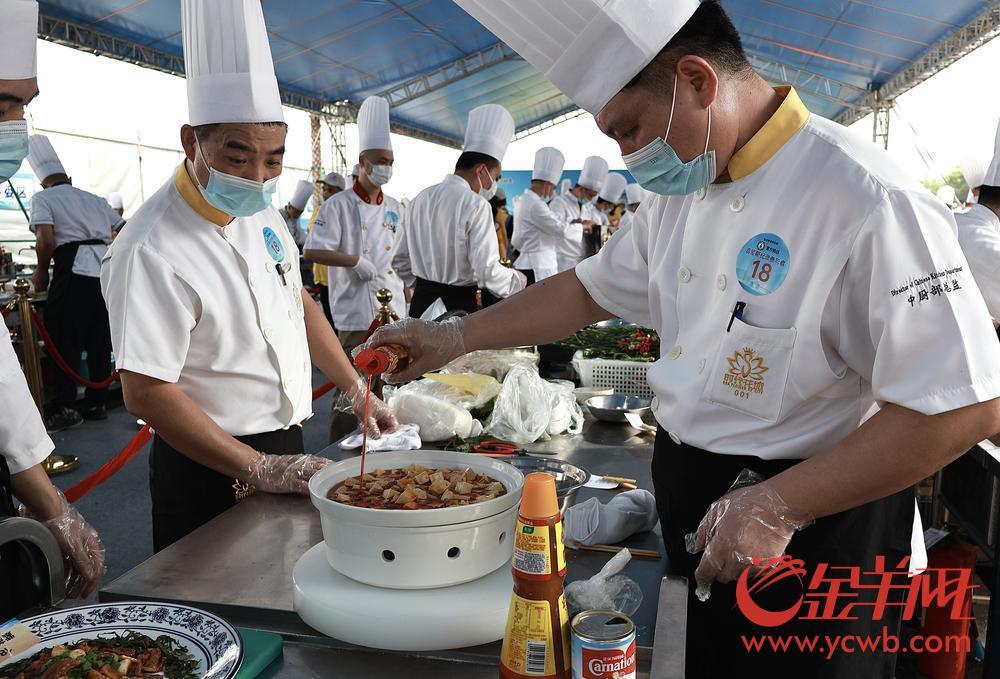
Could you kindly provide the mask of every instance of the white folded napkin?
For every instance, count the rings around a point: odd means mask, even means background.
[[[652,530],[658,524],[658,518],[654,496],[649,491],[638,489],[619,494],[606,504],[601,504],[596,497],[569,508],[563,517],[564,529],[564,543],[570,547],[575,543],[584,544],[616,544],[636,533]]]
[[[369,438],[367,442],[367,452],[378,452],[404,450],[415,450],[421,448],[421,440],[418,426],[413,424],[401,424],[396,431],[382,436],[377,439]],[[361,448],[362,444],[362,433],[359,432],[341,441],[340,447],[346,450]]]

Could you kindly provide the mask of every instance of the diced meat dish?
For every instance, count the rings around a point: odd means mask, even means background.
[[[333,488],[328,494],[329,499],[341,503],[363,508],[408,510],[441,508],[479,503],[505,495],[507,490],[504,484],[471,469],[436,469],[418,465],[410,465],[404,468],[374,470],[365,474],[363,480],[358,477],[348,478]]]

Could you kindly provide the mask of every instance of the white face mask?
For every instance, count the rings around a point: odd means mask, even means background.
[[[375,185],[381,187],[390,181],[393,173],[393,166],[389,165],[372,165],[367,173],[370,181]]]
[[[486,200],[489,201],[495,196],[498,188],[498,184],[496,181],[492,181],[490,188],[485,188],[483,185],[481,176],[477,175],[480,181],[480,187],[478,194]]]

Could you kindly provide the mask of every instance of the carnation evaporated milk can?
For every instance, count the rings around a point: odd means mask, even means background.
[[[636,634],[634,622],[626,615],[613,611],[592,610],[582,612],[575,616],[571,624],[572,638],[572,679],[636,679]]]

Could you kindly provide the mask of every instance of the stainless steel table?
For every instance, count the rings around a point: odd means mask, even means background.
[[[101,590],[100,601],[154,600],[188,604],[219,614],[236,626],[278,633],[285,638],[284,656],[263,676],[284,677],[396,677],[402,665],[411,679],[459,677],[470,679],[497,676],[499,642],[469,649],[428,653],[404,654],[363,649],[325,636],[306,626],[294,611],[291,576],[294,565],[310,547],[322,541],[319,517],[307,497],[254,495],[190,535],[136,567]],[[658,606],[670,611],[672,635],[657,641],[657,677],[683,677],[686,585],[682,579],[664,577],[667,561],[633,560],[625,572],[640,584],[645,597],[637,615],[640,676],[648,678]],[[589,422],[583,436],[563,437],[526,447],[530,453],[557,456],[593,471],[638,479],[640,487],[651,489],[649,465],[652,455],[652,440],[627,427]],[[570,552],[567,581],[588,578],[600,570],[610,555],[584,552]],[[626,546],[664,551],[658,531],[626,540]],[[595,496],[607,502],[612,493],[583,488],[576,502]],[[333,445],[321,453],[337,460],[348,456]]]

